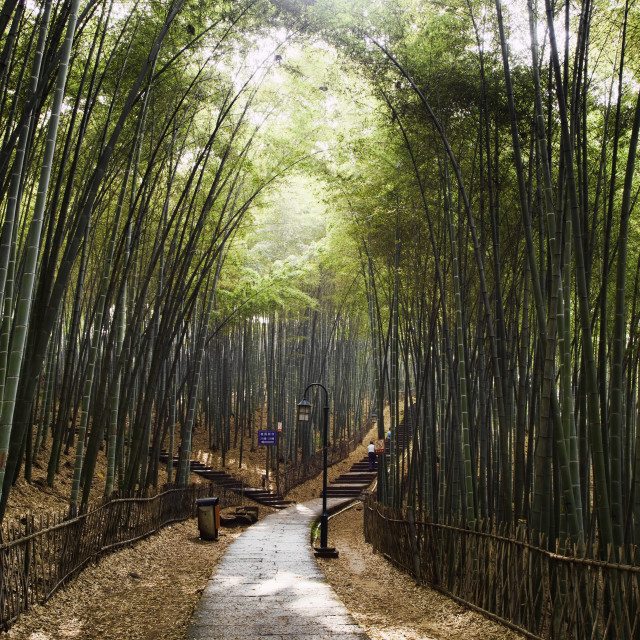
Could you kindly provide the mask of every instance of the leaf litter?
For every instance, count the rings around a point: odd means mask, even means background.
[[[225,550],[246,528],[222,529],[217,541],[200,541],[196,519],[172,525],[130,547],[103,557],[62,588],[46,604],[33,606],[4,636],[9,640],[185,640],[191,614]],[[417,586],[411,577],[401,572],[364,542],[362,527],[363,507],[355,506],[330,520],[329,543],[339,549],[339,559],[318,560],[328,581],[359,624],[372,640],[515,640],[521,636],[459,605],[439,592],[424,586]],[[43,487],[43,481],[39,480],[32,485],[23,484],[15,493],[14,513],[18,514],[29,507],[36,513],[48,508],[57,510],[65,501],[60,492],[67,493],[66,480],[59,480],[59,491]],[[242,476],[253,484],[262,474],[263,450],[244,452]],[[322,476],[295,488],[286,498],[301,502],[321,496]],[[364,443],[346,460],[329,468],[329,481],[346,471],[353,463],[367,454]],[[230,451],[225,464],[230,473],[238,473],[236,459]],[[198,456],[219,467],[204,447]],[[260,506],[259,518],[275,510]]]

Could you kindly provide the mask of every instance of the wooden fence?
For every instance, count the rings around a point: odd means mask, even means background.
[[[589,638],[601,640],[640,638],[640,566],[595,560],[601,556],[597,546],[578,552],[577,548],[548,550],[531,544],[525,528],[494,527],[489,523],[479,523],[475,529],[415,521],[410,511],[395,510],[382,506],[371,496],[365,502],[365,539],[398,566],[418,579],[492,618],[532,638],[574,640]],[[637,553],[635,548],[625,552]]]
[[[201,484],[183,488],[167,487],[155,495],[137,493],[129,497],[117,497],[108,499],[74,518],[69,518],[66,513],[52,514],[41,516],[27,515],[13,522],[3,523],[0,536],[0,629],[7,629],[34,603],[43,603],[62,585],[90,563],[105,553],[148,536],[170,523],[185,520],[195,515],[197,498],[215,495],[220,498],[221,507],[241,504],[243,496],[210,484]]]
[[[315,477],[323,471],[323,451],[320,450],[302,462],[288,466],[275,475],[276,489],[277,493],[282,496],[307,480]],[[345,440],[335,443],[328,448],[327,455],[328,467],[345,459],[361,444],[363,439],[373,426],[373,422],[369,418],[365,423],[353,436],[350,440]]]

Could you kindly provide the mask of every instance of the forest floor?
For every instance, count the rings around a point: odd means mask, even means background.
[[[183,640],[194,608],[216,565],[231,542],[241,533],[243,529],[222,529],[216,542],[204,542],[199,539],[196,519],[168,527],[131,547],[104,557],[55,594],[45,605],[33,606],[3,637],[13,640],[56,640],[70,638],[82,640]],[[340,552],[339,559],[319,560],[328,581],[371,640],[514,640],[520,636],[461,606],[434,590],[419,585],[379,555],[364,540],[362,529],[363,506],[357,505],[330,519],[329,540]],[[53,488],[47,488],[42,477],[46,470],[34,468],[34,480],[30,485],[20,479],[12,495],[9,513],[18,515],[28,508],[35,513],[65,508],[71,479],[60,477]],[[255,486],[265,470],[264,448],[243,453],[243,470],[239,474],[237,453],[229,452],[225,461],[227,472],[243,476]],[[296,488],[286,497],[299,502],[319,497],[323,480],[319,477]],[[364,456],[367,447],[363,444],[346,460],[328,469],[330,481]],[[193,455],[220,469],[220,460],[205,447],[195,446]],[[102,472],[99,468],[92,494],[96,499],[100,497]],[[73,461],[71,452],[60,464],[72,475]],[[260,518],[272,512],[270,508],[260,507]]]

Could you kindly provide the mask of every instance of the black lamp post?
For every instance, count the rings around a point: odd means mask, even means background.
[[[320,546],[315,548],[315,555],[322,557],[338,557],[338,552],[332,547],[327,547],[328,531],[327,490],[328,444],[329,408],[329,394],[325,386],[320,383],[310,383],[306,388],[303,395],[303,399],[298,403],[298,424],[300,428],[308,427],[311,416],[312,404],[305,398],[310,387],[317,386],[324,390],[326,402],[323,408],[323,480],[322,503],[322,513],[320,523],[321,527]]]

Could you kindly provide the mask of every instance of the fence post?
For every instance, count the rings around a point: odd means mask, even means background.
[[[407,518],[409,526],[410,538],[412,551],[414,575],[416,580],[416,584],[420,585],[422,581],[421,574],[420,559],[416,531],[414,511],[412,507],[407,507]]]

